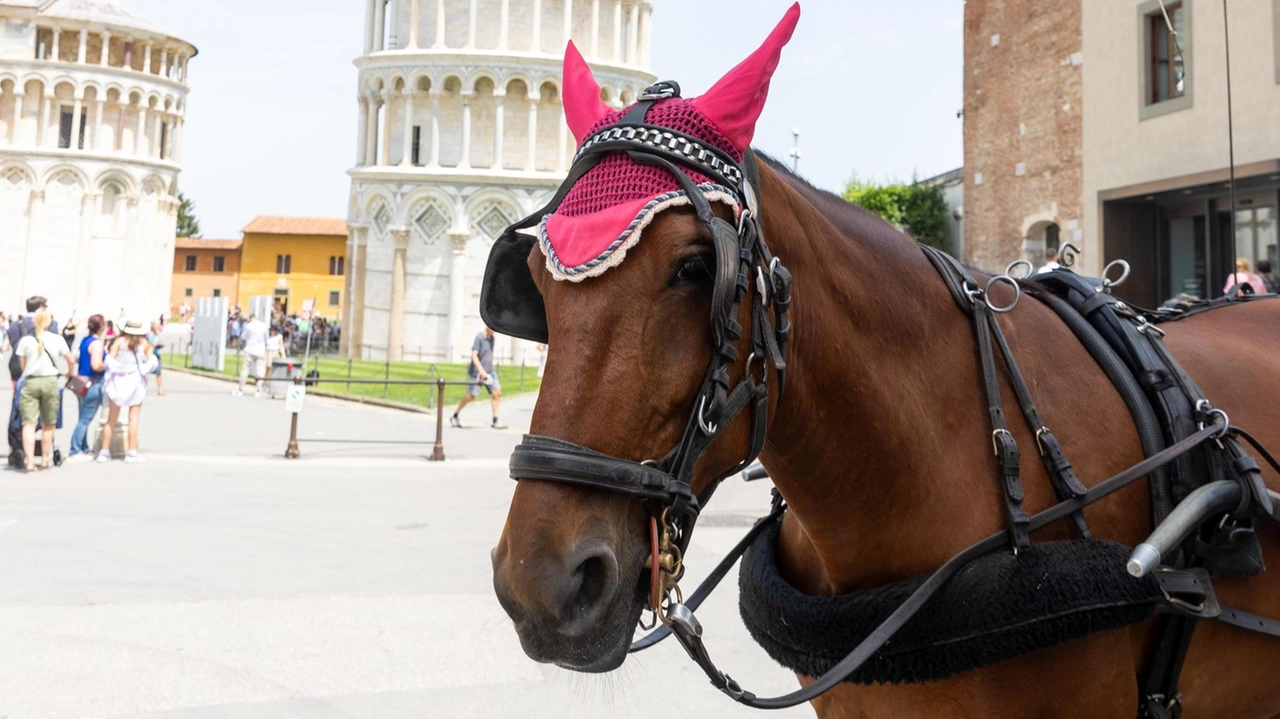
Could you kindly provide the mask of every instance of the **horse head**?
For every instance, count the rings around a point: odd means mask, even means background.
[[[664,562],[677,561],[700,505],[718,478],[760,451],[753,432],[751,396],[767,404],[772,387],[743,379],[775,376],[783,363],[776,349],[772,368],[761,348],[753,302],[767,266],[754,251],[751,183],[742,170],[773,72],[800,16],[795,4],[763,45],[699,98],[683,99],[674,83],[655,84],[631,107],[614,112],[600,101],[600,88],[572,42],[565,57],[563,95],[568,124],[580,146],[574,166],[552,205],[523,224],[536,227],[537,237],[511,232],[495,246],[486,275],[482,312],[496,330],[549,343],[547,365],[529,437],[513,458],[513,475],[519,480],[501,538],[492,555],[495,590],[531,658],[582,671],[609,671],[623,662],[638,618],[659,594],[652,582],[660,528]]]

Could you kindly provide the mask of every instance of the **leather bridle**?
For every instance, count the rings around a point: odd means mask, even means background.
[[[497,331],[546,343],[546,320],[514,305],[502,292],[525,293],[524,305],[544,311],[540,296],[528,296],[532,283],[513,266],[511,257],[533,244],[516,231],[529,228],[557,209],[575,182],[612,152],[625,152],[634,162],[666,170],[678,183],[713,241],[715,260],[710,324],[713,346],[710,360],[679,443],[658,460],[636,461],[607,455],[568,441],[530,434],[511,453],[510,477],[575,484],[625,494],[646,505],[657,548],[649,561],[661,586],[649,588],[657,603],[650,608],[666,623],[669,609],[680,605],[681,559],[699,514],[722,479],[747,467],[762,450],[767,429],[770,363],[777,377],[778,402],[785,386],[786,350],[789,337],[790,273],[768,249],[762,235],[758,215],[759,177],[755,157],[748,151],[742,163],[698,138],[644,121],[651,106],[681,95],[676,82],[662,82],[647,88],[621,120],[584,138],[568,175],[549,204],[509,228],[492,249],[482,292],[481,313],[487,325]],[[694,465],[739,414],[751,409],[750,441],[746,455],[736,466],[717,475],[700,493],[693,490]],[[703,192],[709,185],[697,185],[681,167],[707,177],[716,190],[725,190],[738,203],[737,225],[716,215]],[[741,361],[738,344],[749,329],[749,349],[741,379],[734,386],[730,370]],[[750,302],[750,327],[745,329],[737,319],[743,302]]]

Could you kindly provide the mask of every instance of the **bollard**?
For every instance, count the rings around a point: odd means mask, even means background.
[[[442,377],[437,380],[437,422],[435,443],[432,454],[429,459],[432,461],[441,461],[445,460],[443,444],[444,401],[445,385],[445,379]]]
[[[291,426],[289,443],[285,453],[285,458],[292,459],[300,458],[300,453],[297,440],[298,416],[296,411],[291,414]],[[301,376],[294,379],[294,385],[301,384]]]

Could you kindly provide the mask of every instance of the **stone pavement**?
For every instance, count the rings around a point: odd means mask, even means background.
[[[165,397],[149,397],[142,414],[141,447],[150,460],[141,465],[77,463],[34,475],[0,472],[0,719],[99,717],[167,719],[502,717],[760,716],[715,693],[675,644],[658,646],[608,675],[579,675],[529,661],[492,592],[488,553],[498,537],[514,485],[505,473],[506,456],[528,425],[533,396],[503,402],[508,431],[445,429],[446,463],[428,463],[435,417],[309,396],[300,423],[302,460],[283,460],[289,422],[281,401],[230,397],[228,384],[168,372]],[[711,653],[757,694],[790,691],[797,681],[756,648],[740,624],[732,576],[701,612]],[[767,486],[730,482],[718,495],[689,552],[690,588],[767,506]],[[487,420],[487,407],[470,407],[467,418],[477,425]],[[807,706],[783,715],[813,716]],[[318,442],[327,439],[358,439],[356,444]],[[65,450],[70,426],[58,434]]]

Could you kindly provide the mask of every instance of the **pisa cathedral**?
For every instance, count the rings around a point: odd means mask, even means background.
[[[359,126],[349,206],[348,270],[344,295],[344,345],[350,356],[377,359],[465,362],[474,335],[482,328],[477,302],[489,247],[507,225],[547,203],[566,172],[575,149],[560,103],[561,66],[565,47],[570,37],[586,57],[601,84],[603,100],[616,107],[626,106],[655,78],[648,70],[652,0],[367,0],[363,55],[357,59]],[[500,358],[518,362],[526,349],[514,339],[504,339],[497,349]]]
[[[111,0],[0,0],[0,188],[0,312],[20,312],[25,296],[45,295],[57,320],[100,312],[111,319],[123,313],[154,317],[168,310],[177,208],[177,180],[187,93],[187,65],[197,48],[133,15]]]

